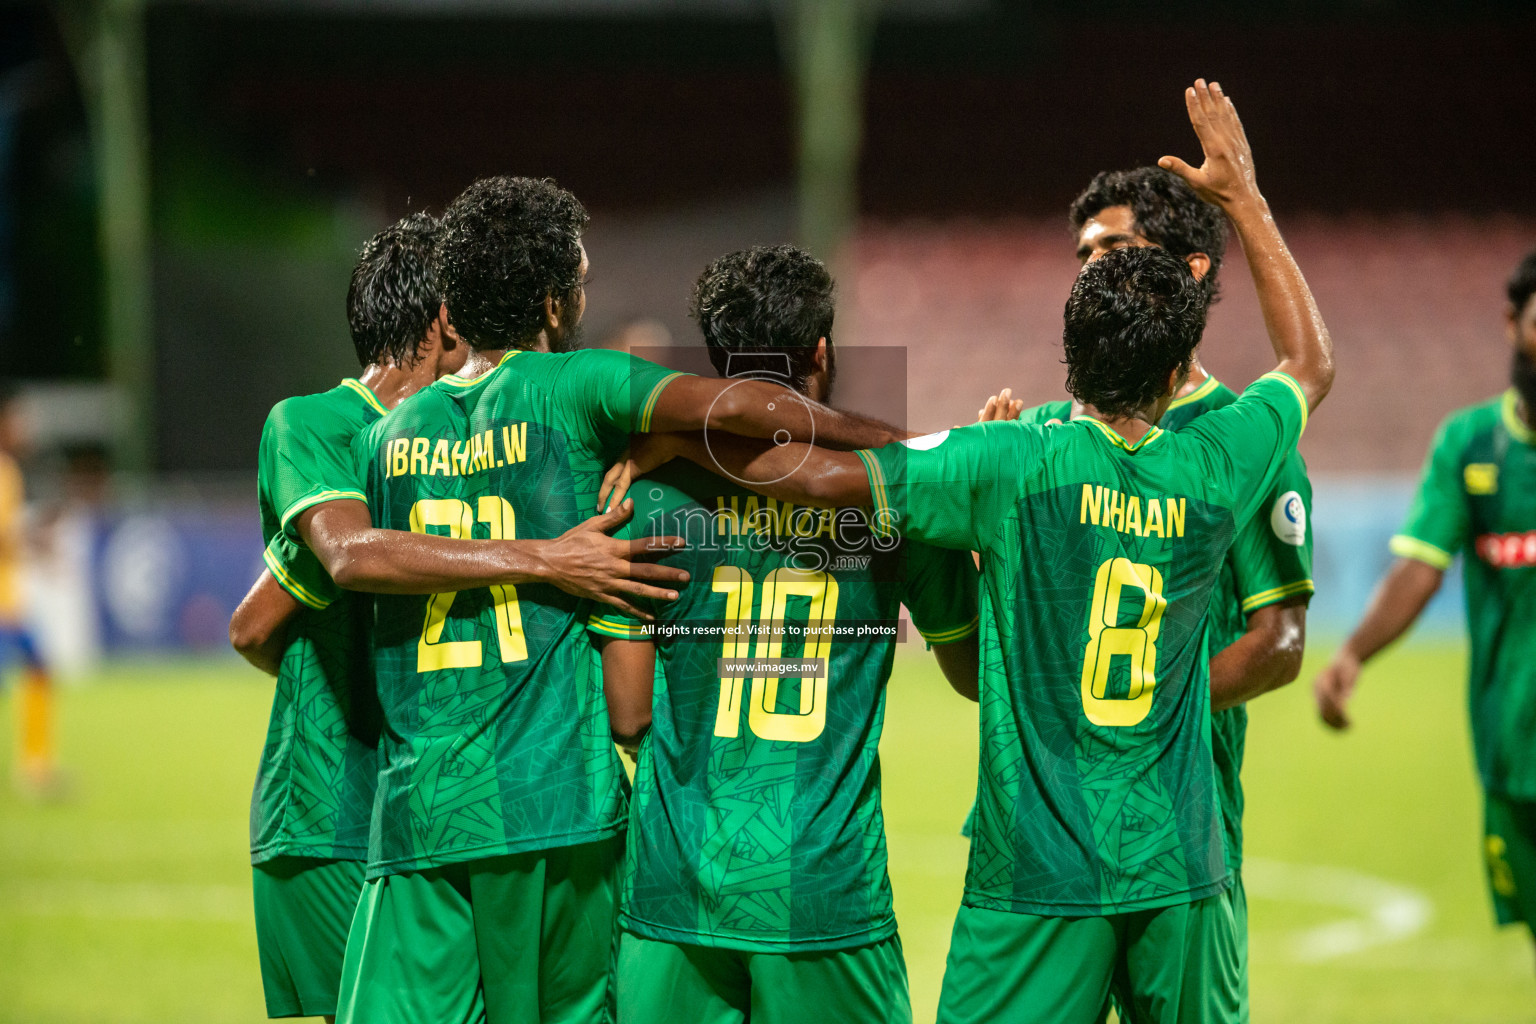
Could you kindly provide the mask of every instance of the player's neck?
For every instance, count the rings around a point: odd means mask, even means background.
[[[489,372],[497,367],[511,349],[503,348],[491,350],[472,350],[466,362],[456,375],[460,378],[468,380],[473,380]]]
[[[1181,398],[1196,391],[1209,379],[1209,375],[1200,364],[1198,357],[1193,357],[1191,361],[1188,379],[1185,384],[1174,397]]]
[[[1107,426],[1127,442],[1133,445],[1137,443],[1156,426],[1152,413],[1142,410],[1123,416],[1106,416],[1097,411],[1092,405],[1083,404],[1080,411],[1074,412],[1074,417],[1080,415],[1092,417]]]
[[[384,407],[391,410],[422,388],[433,382],[432,368],[423,360],[413,367],[403,368],[393,364],[375,364],[366,368],[359,377],[360,381],[374,393]]]

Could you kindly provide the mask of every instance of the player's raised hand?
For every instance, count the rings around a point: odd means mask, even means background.
[[[1347,712],[1347,705],[1354,692],[1361,668],[1360,661],[1345,650],[1340,650],[1315,679],[1313,685],[1314,695],[1320,717],[1330,727],[1337,730],[1347,729],[1351,724]]]
[[[682,585],[690,579],[687,571],[647,561],[681,550],[686,544],[681,537],[645,537],[628,540],[612,538],[609,534],[633,515],[633,501],[623,501],[605,513],[592,517],[550,542],[542,554],[554,574],[550,582],[570,594],[614,606],[645,620],[654,618],[632,604],[631,599],[675,600],[678,594],[666,585]]]
[[[1250,144],[1234,105],[1218,83],[1198,79],[1193,86],[1185,91],[1186,107],[1204,154],[1203,163],[1197,168],[1174,156],[1165,156],[1158,161],[1159,166],[1184,178],[1202,198],[1230,212],[1233,205],[1261,198],[1256,181]]]
[[[986,422],[1017,419],[1024,407],[1023,400],[1013,399],[1010,388],[1003,388],[999,394],[991,396],[978,412],[978,422]]]

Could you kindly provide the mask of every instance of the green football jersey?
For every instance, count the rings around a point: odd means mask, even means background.
[[[1471,646],[1469,701],[1473,740],[1480,777],[1488,793],[1519,801],[1536,801],[1536,435],[1519,416],[1516,392],[1455,412],[1439,426],[1405,528],[1391,541],[1392,552],[1446,570],[1457,553],[1464,554],[1465,598]]]
[[[271,716],[252,800],[250,826],[253,864],[282,855],[361,860],[367,855],[370,816],[378,767],[379,710],[368,659],[367,628],[371,610],[369,598],[339,590],[296,533],[297,514],[316,504],[340,498],[362,498],[351,453],[352,442],[365,427],[386,413],[376,397],[362,382],[350,378],[328,392],[283,400],[272,409],[261,436],[257,490],[268,569],[301,606],[289,627],[289,641],[280,664]]]
[[[1052,427],[1011,422],[977,424],[863,453],[877,507],[905,537],[946,547],[978,550],[982,557],[982,749],[977,820],[966,884],[967,906],[1055,916],[1110,914],[1192,901],[1222,890],[1228,877],[1210,748],[1208,605],[1236,533],[1266,499],[1305,425],[1307,406],[1298,384],[1283,373],[1261,377],[1239,400],[1172,433],[1155,427],[1133,445],[1090,416]]]
[[[896,931],[886,860],[877,753],[900,605],[906,602],[918,632],[931,643],[954,643],[976,633],[977,572],[969,555],[873,535],[864,509],[811,509],[767,499],[690,464],[674,463],[634,487],[636,514],[626,528],[632,536],[684,536],[690,548],[665,560],[692,574],[677,601],[653,604],[654,625],[605,611],[592,619],[592,631],[609,637],[657,639],[659,666],[651,729],[640,750],[623,886],[622,924],[639,935],[665,941],[766,952],[837,949],[879,941]],[[818,659],[821,675],[729,674],[722,661],[753,658]]]
[[[1310,595],[1315,591],[1311,575],[1313,544],[1311,521],[1312,490],[1300,452],[1291,453],[1267,499],[1251,519],[1240,527],[1223,563],[1210,608],[1211,624],[1210,654],[1213,658],[1246,632],[1247,616],[1259,609],[1297,595]],[[1241,869],[1244,796],[1241,781],[1247,726],[1247,706],[1241,705],[1212,714],[1212,752],[1225,836],[1226,861],[1233,870]],[[1158,425],[1166,430],[1178,430],[1206,412],[1232,404],[1239,396],[1213,377],[1208,377],[1198,388],[1172,402]],[[1026,423],[1050,424],[1069,421],[1072,403],[1061,400],[1022,411],[1019,419]]]
[[[550,585],[507,585],[466,592],[422,596],[380,595],[375,598],[374,665],[386,724],[369,857],[370,878],[460,861],[584,843],[613,835],[623,827],[626,812],[625,777],[612,745],[596,659],[585,629],[590,606]],[[622,353],[595,350],[564,354],[512,352],[494,370],[471,381],[451,375],[415,395],[359,438],[357,447],[373,521],[379,527],[478,539],[552,538],[593,515],[602,472],[624,452],[632,430],[645,431],[658,394],[676,374]]]

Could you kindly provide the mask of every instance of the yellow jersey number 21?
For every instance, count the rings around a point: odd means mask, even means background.
[[[411,532],[427,533],[430,527],[446,527],[450,538],[465,539],[472,537],[473,522],[487,524],[490,540],[515,539],[515,513],[510,503],[498,496],[479,497],[476,510],[460,499],[424,499],[413,504],[410,515]],[[443,592],[429,596],[417,654],[417,671],[422,673],[444,669],[478,667],[482,664],[481,642],[477,640],[442,641],[445,624],[457,592]],[[492,586],[500,656],[502,663],[523,661],[528,657],[516,587],[509,584]]]

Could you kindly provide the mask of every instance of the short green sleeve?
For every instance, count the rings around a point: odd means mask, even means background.
[[[327,607],[340,595],[341,590],[324,569],[316,556],[307,548],[284,533],[275,537],[263,552],[263,559],[268,569],[280,585],[301,604],[317,610]]]
[[[1242,611],[1246,615],[1266,606],[1300,595],[1311,595],[1315,590],[1312,575],[1312,489],[1300,454],[1292,452],[1267,500],[1240,530],[1230,551]]]
[[[976,634],[978,630],[978,601],[979,573],[970,552],[941,549],[913,542],[904,548],[905,570],[903,601],[911,614],[913,625],[928,645],[935,646],[958,642]]]
[[[877,527],[908,539],[965,552],[989,548],[1001,523],[1018,498],[1023,483],[1038,468],[1046,446],[1042,428],[1014,420],[975,424],[858,452],[868,474]]]
[[[1462,440],[1454,417],[1442,423],[1436,434],[1422,472],[1418,488],[1403,529],[1390,541],[1390,549],[1396,555],[1417,560],[1441,570],[1449,568],[1455,553],[1462,548],[1467,538],[1469,518],[1463,481]]]
[[[335,499],[367,501],[350,447],[358,425],[322,407],[319,403],[290,400],[277,404],[269,415],[261,439],[259,459],[261,485],[265,490],[282,531],[300,541],[294,522],[299,513],[312,506]]]
[[[1306,424],[1308,411],[1305,396],[1297,382],[1287,374],[1273,371],[1257,379],[1234,403],[1203,415],[1174,434],[1191,459],[1191,467],[1223,497],[1239,525],[1247,522],[1271,494],[1276,478],[1297,445]]]
[[[609,350],[585,350],[574,354],[562,373],[562,394],[572,397],[566,412],[584,426],[588,436],[604,449],[634,433],[647,433],[656,404],[668,384],[682,374],[631,354]]]
[[[1068,422],[1071,417],[1071,403],[1064,401],[1055,401],[1022,410],[1017,420],[1022,423],[1036,425],[1050,425]]]

